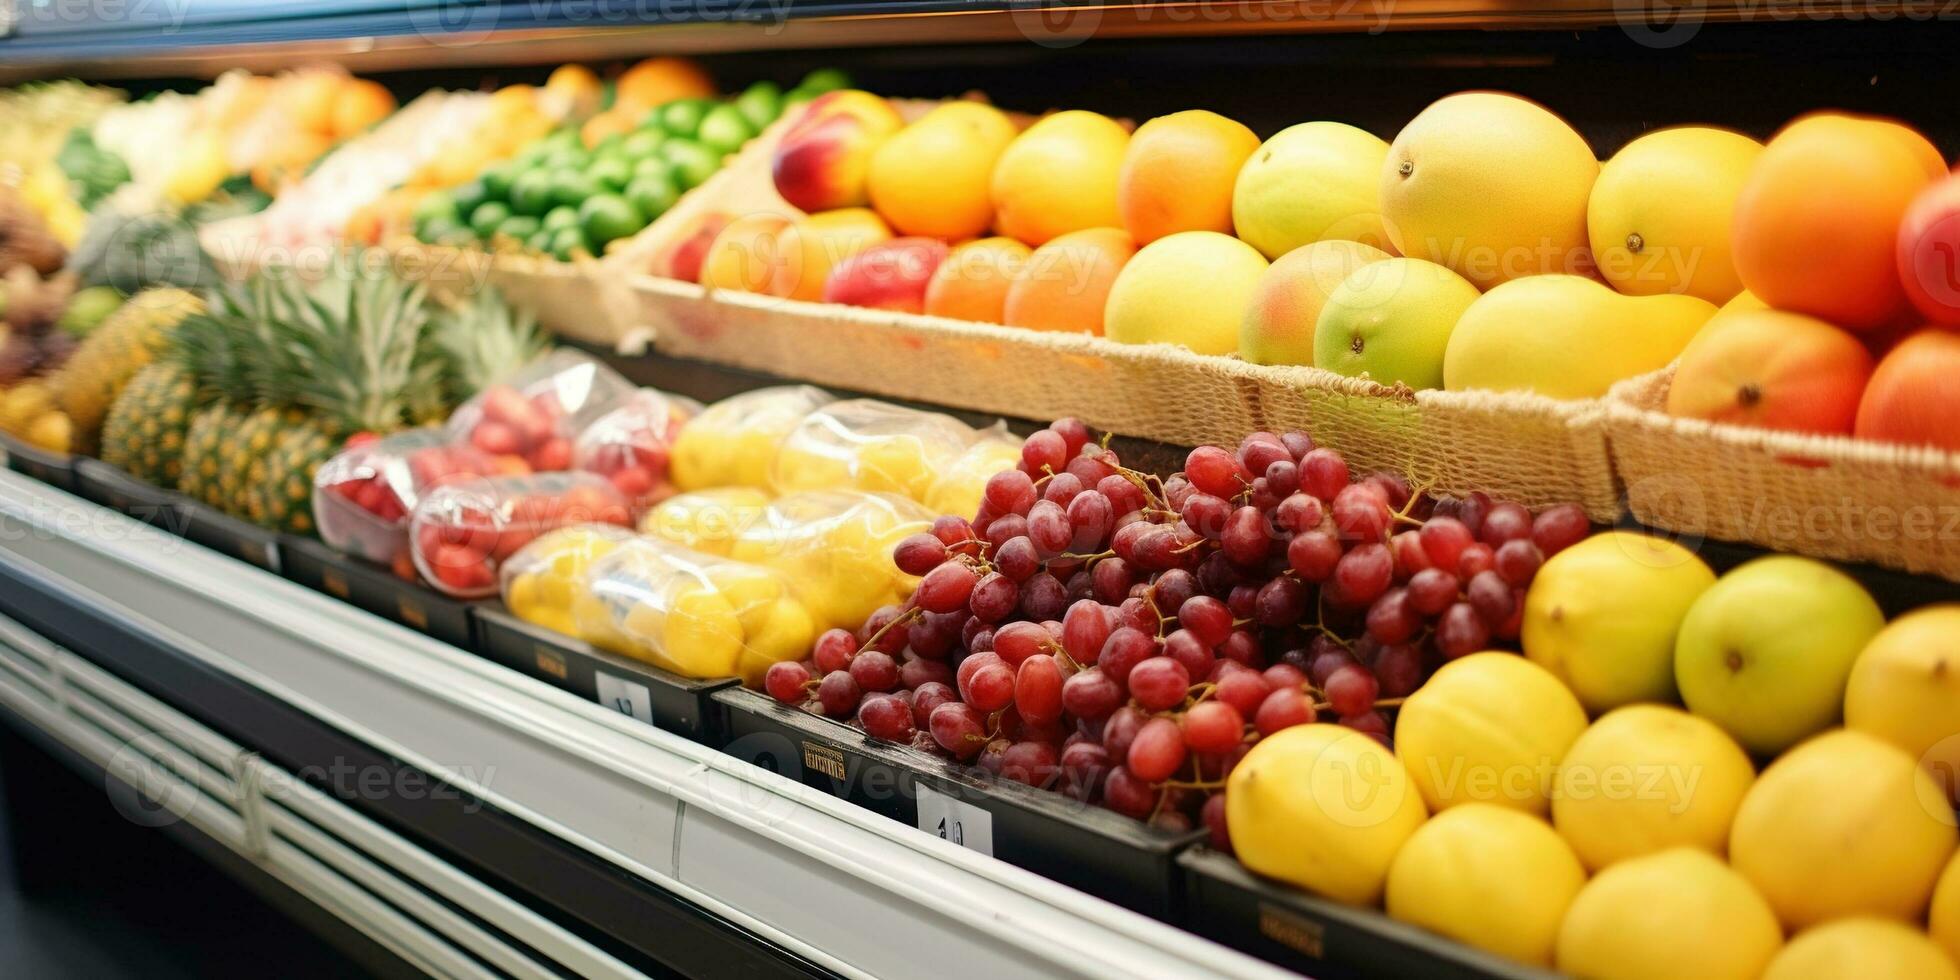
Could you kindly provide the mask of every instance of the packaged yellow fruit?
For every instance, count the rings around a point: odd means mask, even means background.
[[[584,524],[561,528],[537,537],[504,562],[499,569],[501,593],[506,606],[519,618],[570,636],[579,636],[574,613],[577,597],[586,592],[586,577],[593,563],[635,536],[630,529],[610,524]]]
[[[1439,812],[1456,805],[1480,802],[1498,804],[1538,816],[1546,814],[1559,763],[1586,727],[1586,715],[1578,700],[1551,672],[1512,652],[1481,652],[1448,662],[1403,703],[1397,722],[1395,750],[1431,811]]]
[[[1021,440],[1002,430],[984,432],[981,438],[941,469],[927,491],[923,503],[935,515],[947,514],[970,518],[977,514],[987,480],[996,473],[1017,467],[1021,460]]]
[[[664,542],[641,537],[625,543],[592,566],[586,583],[593,602],[583,609],[578,632],[610,650],[694,678],[738,676],[751,686],[759,686],[770,664],[806,656],[817,632],[816,623],[781,573],[759,566],[690,551]]]
[[[1387,914],[1475,947],[1532,965],[1550,967],[1562,917],[1586,881],[1585,871],[1567,843],[1542,820],[1510,808],[1474,802],[1440,813],[1416,829],[1396,855],[1389,872],[1385,897]]]
[[[1402,764],[1371,736],[1331,723],[1288,727],[1259,741],[1230,774],[1226,796],[1227,825],[1238,858],[1251,870],[1353,905],[1371,906],[1380,900],[1394,857],[1426,819],[1426,808]]]
[[[771,468],[784,441],[811,413],[834,400],[826,393],[812,386],[783,386],[753,390],[715,403],[690,420],[673,442],[669,475],[676,488],[685,491],[731,486],[769,488]]]
[[[879,607],[904,601],[917,586],[917,579],[898,570],[891,557],[898,541],[929,528],[932,515],[924,506],[901,496],[842,490],[806,492],[785,497],[768,505],[762,517],[739,533],[730,554],[732,558],[772,568],[786,575],[821,628],[857,628]]]
[[[1844,977],[1859,980],[1960,980],[1960,970],[1944,955],[1939,946],[1917,930],[1900,922],[1871,918],[1850,918],[1818,926],[1795,937],[1769,964],[1761,976],[1762,980],[1839,980]]]
[[[897,494],[922,502],[939,472],[975,441],[977,431],[950,416],[868,399],[833,402],[808,415],[784,441],[771,470],[771,485],[778,494],[842,488]]]
[[[647,512],[638,526],[643,533],[701,553],[727,557],[741,533],[758,523],[764,515],[771,498],[764,491],[750,487],[731,486],[685,493],[669,498]]]
[[[1558,937],[1556,967],[1561,973],[1603,980],[1671,980],[1694,976],[1703,980],[1754,980],[1782,946],[1782,931],[1772,910],[1747,879],[1702,849],[1681,847],[1623,861],[1597,874],[1568,906]]]

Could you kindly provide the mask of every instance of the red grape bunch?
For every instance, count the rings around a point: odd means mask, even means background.
[[[1545,558],[1589,533],[1584,512],[1566,505],[1538,514],[1479,495],[1431,500],[1391,473],[1354,479],[1344,458],[1299,432],[1251,434],[1234,452],[1211,445],[1191,450],[1182,471],[1162,479],[1127,468],[1077,420],[1064,419],[1026,438],[1019,467],[993,475],[973,521],[947,516],[896,546],[893,560],[921,583],[905,606],[881,609],[856,633],[834,629],[818,637],[809,662],[775,664],[764,681],[773,698],[856,723],[873,736],[912,745],[1173,829],[1205,823],[1222,845],[1224,778],[1258,737],[1325,717],[1388,741],[1392,709],[1443,661],[1516,636],[1524,590]]]

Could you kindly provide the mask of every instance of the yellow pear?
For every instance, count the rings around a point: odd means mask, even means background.
[[[1483,289],[1523,276],[1551,273],[1580,273],[1588,270],[1587,204],[1600,165],[1586,141],[1563,120],[1539,104],[1514,95],[1494,92],[1463,92],[1438,100],[1412,119],[1394,139],[1380,175],[1380,206],[1389,237],[1400,254],[1445,264]]]
[[[1730,253],[1730,222],[1736,200],[1751,165],[1764,148],[1759,142],[1731,131],[1706,127],[1681,127],[1652,132],[1630,142],[1604,164],[1592,189],[1587,215],[1592,254],[1602,276],[1618,291],[1629,295],[1688,294],[1722,305],[1743,290]]]
[[[1450,390],[1478,389],[1534,392],[1556,398],[1575,399],[1601,397],[1615,382],[1662,368],[1673,360],[1717,309],[1711,302],[1687,295],[1624,296],[1590,278],[1573,275],[1543,275],[1514,280],[1489,290],[1465,311],[1452,332],[1444,360],[1444,387]]]
[[[1675,848],[1621,862],[1598,873],[1570,904],[1558,935],[1556,965],[1561,973],[1598,980],[1671,980],[1688,976],[1704,980],[1754,980],[1782,945],[1782,931],[1770,906],[1746,879],[1717,858],[1697,848]]]

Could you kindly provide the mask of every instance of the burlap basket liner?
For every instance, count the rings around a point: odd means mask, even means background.
[[[1621,382],[1608,395],[1606,407],[1607,440],[1633,519],[1672,532],[1755,544],[1776,550],[1837,560],[1870,562],[1901,570],[1960,581],[1960,453],[1871,442],[1844,437],[1781,432],[1671,417],[1663,409],[1673,374],[1672,368]]]

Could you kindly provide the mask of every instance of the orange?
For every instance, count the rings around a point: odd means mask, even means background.
[[[1048,116],[1029,127],[1003,151],[991,175],[991,196],[996,212],[995,229],[1036,247],[1070,231],[1122,225],[1116,187],[1130,135],[1119,123],[1095,113],[1071,109]]]
[[[1155,118],[1143,124],[1130,139],[1119,176],[1118,197],[1124,227],[1139,246],[1179,231],[1206,230],[1229,234],[1233,233],[1232,204],[1235,182],[1242,166],[1261,143],[1248,127],[1210,111],[1190,110]]]
[[[375,81],[364,79],[354,79],[341,86],[333,108],[333,134],[340,139],[346,139],[361,132],[390,115],[397,106],[396,99],[389,90]]]
[[[1896,235],[1907,209],[1920,189],[1932,181],[1930,144],[1894,122],[1820,113],[1793,122],[1769,142],[1746,179],[1737,198],[1731,228],[1735,266],[1745,288],[1773,308],[1807,314],[1849,329],[1866,332],[1889,324],[1907,310],[1907,298],[1895,262]]]
[[[645,110],[681,98],[712,98],[718,94],[711,78],[699,64],[689,59],[672,57],[656,57],[641,61],[622,74],[615,84],[615,104]]]
[[[1023,244],[1010,238],[994,237],[966,243],[955,248],[935,271],[926,293],[924,312],[930,315],[987,323],[1004,323],[1007,297],[1012,285],[1029,260],[1032,251]]]
[[[317,157],[332,147],[333,139],[316,131],[304,130],[289,135],[274,149],[259,160],[251,169],[253,184],[265,193],[275,195],[289,180],[297,180]]]
[[[825,284],[834,266],[870,247],[888,241],[894,236],[892,230],[878,214],[867,208],[842,208],[811,215],[789,225],[778,236],[778,251],[784,262],[765,290],[773,295],[809,301],[821,301]]]
[[[272,101],[281,107],[298,129],[329,136],[334,134],[334,117],[338,94],[346,76],[322,70],[303,70],[283,76]]]
[[[597,114],[588,119],[580,128],[580,136],[582,144],[589,149],[595,147],[602,141],[609,136],[631,132],[635,127],[635,121],[632,113],[617,107]]]
[[[1135,253],[1136,246],[1123,229],[1104,226],[1062,234],[1037,249],[1028,257],[1023,274],[1009,287],[1004,308],[1004,323],[1039,330],[1103,334],[1105,300],[1119,272]]]
[[[781,234],[789,225],[789,220],[779,215],[765,213],[746,216],[730,222],[714,238],[701,262],[699,282],[709,288],[765,294],[784,266]]]
[[[569,115],[580,116],[596,111],[603,97],[603,84],[589,68],[575,63],[567,63],[554,70],[548,77],[544,87],[545,92],[569,103]]]
[[[901,235],[923,235],[958,241],[984,234],[994,219],[989,187],[991,174],[1000,155],[1017,134],[1015,124],[1000,110],[977,102],[959,101],[942,105],[879,144],[871,156],[866,186],[871,204]]]

